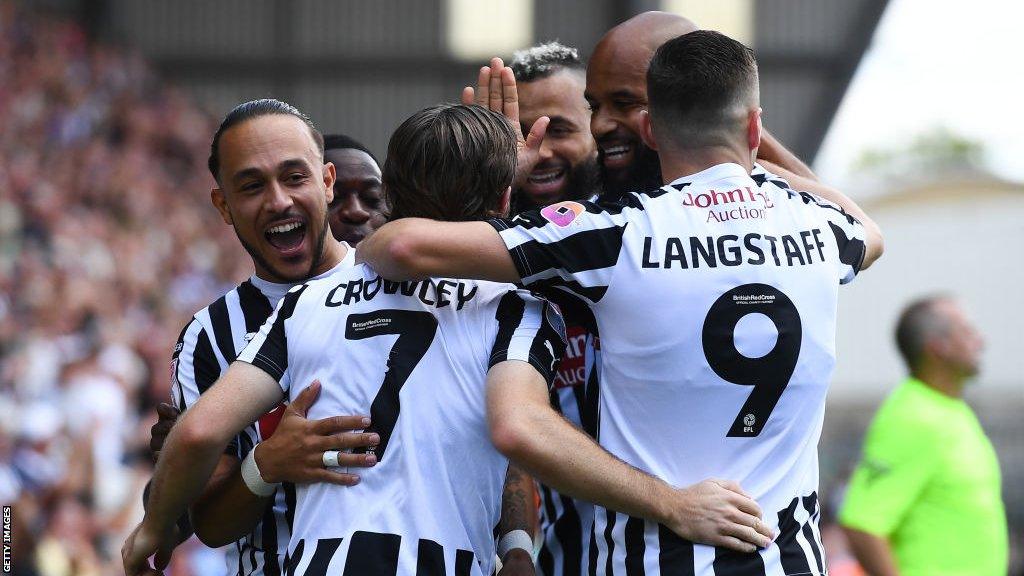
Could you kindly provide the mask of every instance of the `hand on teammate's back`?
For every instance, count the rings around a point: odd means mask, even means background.
[[[324,451],[338,450],[338,468],[361,467],[373,467],[376,463],[376,456],[371,453],[350,453],[353,449],[374,447],[379,443],[378,433],[352,432],[365,429],[371,424],[367,416],[337,416],[316,420],[308,420],[305,415],[320,394],[320,382],[314,381],[288,405],[280,422],[272,435],[257,446],[255,456],[257,465],[264,480],[273,483],[285,481],[295,483],[326,482],[343,485],[353,485],[359,482],[359,476],[325,468],[323,458]]]
[[[682,537],[695,542],[725,547],[742,552],[753,552],[759,548],[764,548],[771,544],[774,535],[768,525],[763,521],[760,507],[737,483],[723,480],[709,479],[688,487],[677,490],[678,504],[669,514],[674,520],[666,526]]]
[[[516,80],[511,68],[507,67],[500,58],[495,57],[490,61],[490,65],[480,68],[476,89],[467,86],[463,90],[461,100],[462,104],[469,105],[476,104],[502,114],[510,121],[517,135],[517,147],[518,151],[515,174],[512,185],[513,190],[521,188],[526,179],[540,159],[540,149],[550,120],[546,115],[538,118],[527,135],[523,135],[519,115],[519,101]]]

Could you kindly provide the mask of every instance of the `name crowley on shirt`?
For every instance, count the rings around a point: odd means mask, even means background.
[[[726,191],[710,190],[696,194],[689,192],[684,192],[682,202],[684,206],[700,208],[709,208],[705,222],[724,222],[729,220],[752,219],[762,219],[766,217],[766,211],[774,207],[774,203],[764,192],[748,187],[744,187]],[[733,207],[733,204],[757,203],[760,205],[751,207],[742,205]]]
[[[378,293],[391,294],[400,293],[405,296],[414,296],[426,305],[441,308],[454,304],[456,310],[461,310],[477,293],[478,287],[461,282],[449,280],[432,280],[393,282],[377,276],[369,280],[359,279],[341,283],[334,287],[327,295],[325,306],[336,307],[373,299]]]

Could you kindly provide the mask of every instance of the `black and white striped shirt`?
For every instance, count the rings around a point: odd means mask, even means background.
[[[294,285],[271,283],[254,275],[196,314],[181,332],[172,357],[172,394],[175,405],[183,411],[188,409],[220,376],[262,326],[280,300]],[[261,521],[248,536],[226,547],[228,573],[240,576],[279,576],[283,571],[283,560],[290,537],[295,501],[295,486],[284,482],[273,496],[274,502]],[[242,460],[255,445],[272,434],[283,413],[283,404],[239,434],[225,452]],[[326,277],[353,266],[355,250],[346,246],[348,250],[342,262],[317,278]]]
[[[656,524],[596,509],[591,574],[730,576],[823,574],[825,567],[817,527],[818,440],[823,419],[826,393],[835,361],[835,329],[839,285],[854,280],[865,254],[864,227],[839,207],[811,194],[791,190],[785,182],[762,171],[751,174],[739,164],[720,164],[647,193],[632,193],[615,202],[563,202],[509,219],[491,221],[505,243],[525,286],[542,292],[563,291],[588,301],[597,321],[601,343],[599,442],[619,458],[676,486],[688,486],[711,477],[738,481],[766,512],[765,521],[781,535],[770,547],[752,554],[738,554],[681,540]]]
[[[486,375],[491,366],[507,360],[526,361],[549,381],[564,347],[564,327],[556,307],[511,285],[451,279],[393,282],[383,279],[367,266],[357,266],[328,279],[303,285],[291,291],[237,360],[250,363],[273,376],[292,399],[314,378],[323,383],[319,397],[308,413],[311,419],[337,414],[368,413],[381,442],[374,450],[377,465],[360,471],[360,483],[348,488],[326,483],[299,485],[287,575],[339,574],[367,576],[482,576],[491,574],[496,552],[492,529],[497,524],[508,461],[492,446],[486,415]]]
[[[566,351],[556,370],[550,396],[552,406],[568,420],[592,437],[597,437],[597,418],[599,391],[597,366],[600,360],[600,345],[593,313],[579,298],[560,292],[549,294],[551,301],[558,305],[565,319],[567,340]],[[537,572],[544,576],[581,576],[587,573],[590,543],[594,514],[594,505],[571,498],[546,485],[539,484],[541,545],[537,557]]]

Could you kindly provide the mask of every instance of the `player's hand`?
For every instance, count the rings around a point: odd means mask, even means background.
[[[339,451],[338,462],[339,468],[364,467],[374,466],[377,461],[375,454],[354,454],[347,452],[354,448],[373,447],[379,443],[379,435],[375,433],[352,432],[365,429],[370,423],[368,416],[339,416],[316,420],[308,420],[305,415],[320,394],[320,381],[314,381],[288,405],[280,422],[272,436],[257,445],[255,455],[256,463],[264,480],[271,483],[281,482],[304,483],[325,482],[349,486],[357,484],[359,479],[358,475],[325,468],[323,461],[324,452],[330,450]]]
[[[508,552],[502,562],[502,567],[496,576],[536,576],[536,568],[531,556],[525,550],[517,549],[513,549]]]
[[[512,188],[519,189],[540,159],[540,148],[550,119],[544,115],[536,121],[524,137],[519,117],[519,107],[516,81],[512,69],[505,66],[502,60],[496,57],[492,59],[489,66],[485,66],[480,69],[476,89],[467,86],[462,90],[462,104],[477,104],[504,115],[512,124],[517,136],[517,163]]]
[[[665,525],[684,538],[699,543],[725,547],[736,551],[749,553],[770,545],[774,536],[768,525],[763,521],[761,508],[737,483],[723,480],[710,479],[677,491],[676,508],[670,513],[671,521]]]
[[[180,414],[180,411],[172,405],[167,403],[159,403],[156,409],[158,416],[158,420],[151,428],[151,433],[150,448],[152,457],[155,462],[158,458],[159,454],[166,439]]]
[[[126,540],[121,551],[123,564],[126,576],[143,576],[160,575],[169,563],[175,544],[173,531],[169,530],[162,534],[148,525],[144,519],[132,532]],[[154,564],[150,565],[149,558],[153,556]]]

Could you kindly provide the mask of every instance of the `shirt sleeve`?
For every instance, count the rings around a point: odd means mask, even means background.
[[[489,222],[499,233],[510,253],[519,273],[523,285],[540,292],[553,287],[571,292],[592,303],[599,302],[606,292],[621,252],[626,224],[625,209],[639,206],[640,200],[634,195],[628,195],[623,201],[602,203],[565,201],[536,210],[525,212],[510,219],[494,219]]]
[[[866,436],[862,458],[852,476],[840,512],[840,521],[842,525],[887,538],[899,525],[929,482],[938,466],[941,454],[938,449],[942,442],[941,435],[931,427],[881,416],[873,425]]]
[[[174,404],[183,412],[195,404],[199,398],[221,375],[222,368],[214,352],[212,342],[207,331],[198,319],[193,318],[180,335],[172,356],[172,391]]]
[[[264,371],[276,380],[286,394],[289,392],[290,378],[288,372],[288,355],[287,336],[285,324],[294,312],[299,299],[308,286],[304,284],[293,288],[281,299],[276,308],[257,333],[238,356],[236,360],[248,363]]]
[[[759,164],[755,164],[751,176],[760,187],[769,183],[781,189],[791,196],[799,199],[817,213],[817,218],[824,221],[835,238],[838,262],[837,272],[839,284],[846,284],[854,280],[861,269],[866,252],[866,231],[861,223],[837,204],[808,192],[802,192],[792,189],[786,180],[766,170]]]
[[[212,342],[205,328],[198,319],[194,318],[180,333],[172,355],[171,394],[173,403],[182,413],[193,406],[202,394],[212,386],[220,376],[223,370],[215,355]],[[229,443],[225,450],[226,454],[235,455],[237,451],[237,437]]]
[[[550,387],[555,373],[554,368],[563,356],[566,347],[565,324],[560,312],[555,305],[524,290],[513,290],[508,292],[501,298],[496,313],[498,329],[489,359],[488,368],[506,360],[518,360],[530,363],[545,379]]]

